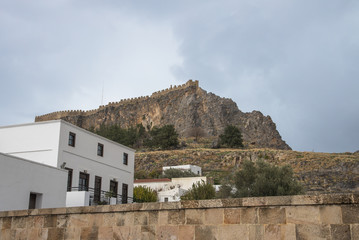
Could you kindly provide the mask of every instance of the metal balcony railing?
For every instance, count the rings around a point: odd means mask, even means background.
[[[89,204],[90,206],[99,205],[107,205],[111,203],[120,204],[133,203],[134,199],[131,197],[122,196],[122,195],[107,191],[103,191],[103,190],[95,192],[95,188],[85,187],[72,187],[70,192],[79,191],[85,191],[89,192],[90,197],[89,200]]]

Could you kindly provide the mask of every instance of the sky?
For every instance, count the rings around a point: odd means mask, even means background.
[[[0,0],[0,79],[1,83],[0,106],[0,126],[33,122],[35,116],[62,110],[85,110],[96,109],[101,105],[127,98],[149,95],[153,92],[186,82],[190,79],[198,80],[202,89],[233,100],[243,112],[257,110],[271,117],[283,139],[295,150],[322,152],[353,152],[359,150],[359,0],[226,0],[168,1],[146,0],[131,1],[113,0],[34,0],[30,1]]]

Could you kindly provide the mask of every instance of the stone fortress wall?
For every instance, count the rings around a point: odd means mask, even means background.
[[[224,239],[228,240],[235,239],[265,239],[269,240],[286,239],[329,239],[334,240],[353,239],[359,239],[359,194],[325,194],[321,195],[312,195],[268,197],[183,201],[171,203],[143,203],[51,209],[40,209],[17,211],[0,212],[0,240],[15,239],[158,239],[195,240]]]
[[[199,88],[199,80],[192,81],[191,79],[184,84],[176,86],[171,86],[169,88],[152,93],[151,96],[144,96],[126,99],[123,99],[117,102],[110,102],[106,105],[102,105],[97,109],[89,110],[85,111],[81,110],[71,110],[59,111],[43,115],[37,116],[35,118],[35,122],[57,119],[68,116],[87,116],[92,115],[103,109],[107,107],[115,107],[128,104],[137,104],[140,102],[145,101],[151,98],[158,98],[167,94],[176,91],[180,91],[192,87]]]

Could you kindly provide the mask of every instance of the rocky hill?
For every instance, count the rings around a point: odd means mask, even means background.
[[[42,121],[58,119],[62,119],[86,129],[93,127],[96,129],[102,124],[108,125],[113,124],[119,124],[124,128],[141,124],[148,129],[154,126],[162,126],[168,124],[173,124],[181,137],[189,137],[198,134],[211,137],[220,135],[228,124],[236,125],[241,128],[244,140],[246,144],[252,147],[262,147],[280,149],[290,149],[290,147],[284,142],[276,129],[276,125],[269,116],[264,116],[260,111],[254,111],[249,113],[245,113],[239,110],[235,102],[230,99],[217,96],[212,93],[208,93],[199,87],[198,81],[189,80],[185,85],[171,87],[168,89],[156,92],[149,96],[123,100],[119,102],[112,102],[105,106],[101,106],[97,109],[89,111],[64,111],[56,112],[36,117],[34,121]]]
[[[149,173],[154,170],[158,170],[165,166],[169,166],[187,164],[194,164],[202,167],[202,172],[206,175],[212,177],[218,182],[240,168],[244,160],[256,161],[260,159],[278,166],[289,164],[293,169],[295,175],[303,185],[308,193],[327,192],[359,192],[359,153],[322,153],[267,149],[249,149],[245,150],[233,149],[208,149],[202,148],[200,149],[191,149],[168,151],[140,152],[136,154],[135,168],[137,172],[143,170]]]

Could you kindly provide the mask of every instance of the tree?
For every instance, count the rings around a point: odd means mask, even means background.
[[[198,175],[188,170],[184,170],[172,168],[165,170],[163,174],[160,176],[163,178],[172,178],[189,177],[197,177]]]
[[[220,145],[224,145],[230,147],[230,148],[234,148],[243,147],[243,143],[242,136],[240,129],[235,126],[231,125],[227,125],[225,129],[223,135],[222,133],[219,137],[219,141]]]
[[[189,189],[182,197],[181,195],[181,200],[198,200],[211,199],[215,198],[215,190],[213,186],[209,183],[205,183],[203,180],[202,182],[198,182],[193,184],[191,189]]]
[[[295,195],[303,193],[303,188],[298,181],[294,178],[292,168],[287,165],[282,167],[271,165],[266,163],[262,160],[258,160],[256,164],[250,161],[245,161],[243,164],[243,168],[235,174],[234,182],[237,189],[236,196],[241,197],[272,196]]]
[[[188,131],[188,135],[192,137],[194,137],[194,141],[197,142],[198,142],[198,140],[202,137],[206,136],[206,134],[203,128],[199,127],[194,127],[192,128]]]
[[[157,200],[157,192],[153,190],[148,187],[142,186],[136,186],[133,191],[134,201],[137,202],[156,202]]]
[[[177,147],[179,143],[178,139],[178,135],[173,125],[166,125],[162,127],[153,127],[153,128],[150,132],[150,138],[146,140],[146,145],[149,147],[157,147],[163,149],[168,149],[175,148]]]

